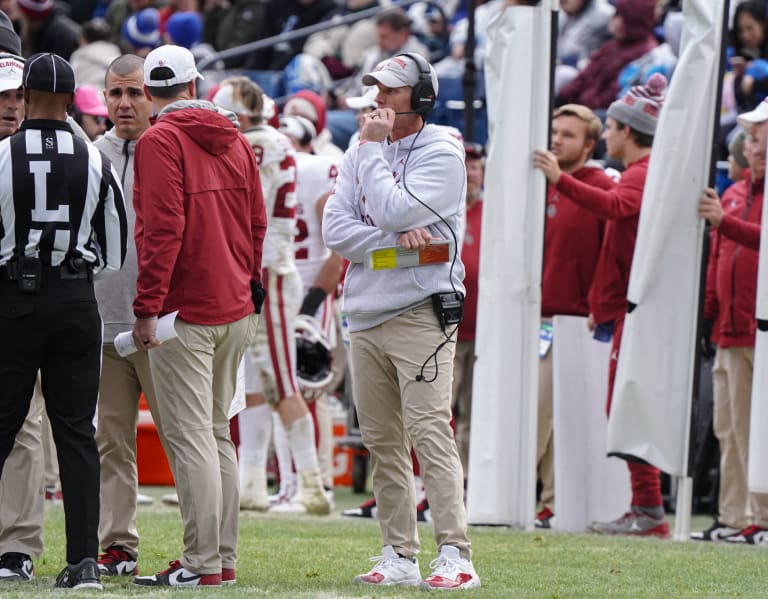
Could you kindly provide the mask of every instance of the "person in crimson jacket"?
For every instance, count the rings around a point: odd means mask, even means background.
[[[548,187],[542,282],[542,333],[547,336],[551,330],[551,319],[556,314],[589,316],[588,296],[601,248],[604,226],[604,218],[584,208],[549,183]],[[588,108],[582,105],[570,104],[555,110],[552,126],[552,153],[556,158],[560,169],[586,184],[607,190],[616,185],[599,165],[588,163],[602,132],[602,125],[598,117]],[[541,497],[541,509],[534,520],[537,528],[549,528],[554,514],[554,481],[552,352],[551,345],[540,354],[539,371],[539,412],[537,438],[537,470],[542,484]]]
[[[180,559],[172,562],[167,570],[151,576],[135,577],[135,584],[151,586],[214,586],[235,581],[239,505],[237,460],[229,429],[229,413],[236,387],[237,371],[246,345],[253,338],[263,298],[261,283],[262,246],[267,225],[256,157],[230,116],[209,102],[195,100],[197,72],[192,52],[179,46],[166,45],[152,51],[144,62],[144,86],[158,116],[156,123],[141,135],[134,152],[134,204],[136,215],[135,237],[138,261],[137,293],[133,306],[137,319],[132,333],[136,347],[150,351],[149,358],[157,400],[167,442],[173,457],[173,470],[184,527],[184,546]],[[161,344],[157,339],[157,317],[178,311],[175,326],[177,337]]]
[[[759,243],[766,161],[766,136],[768,132],[768,105],[764,101],[758,108],[739,117],[739,123],[749,134],[744,144],[744,153],[749,165],[746,178],[732,185],[725,191],[721,203],[714,188],[704,189],[700,203],[700,215],[708,219],[712,227],[704,311],[704,318],[718,347],[712,372],[714,387],[714,431],[720,446],[720,485],[717,518],[707,530],[690,534],[695,540],[753,544],[768,542],[768,494],[749,492],[747,470],[749,454],[750,414],[756,321],[755,317]]]
[[[534,154],[534,165],[542,170],[555,188],[589,211],[607,220],[602,246],[589,296],[590,325],[613,326],[613,340],[609,372],[607,408],[609,412],[627,302],[627,291],[637,233],[641,203],[653,140],[667,82],[663,75],[654,74],[644,86],[636,86],[608,108],[604,137],[609,156],[622,160],[626,168],[616,188],[607,191],[587,184],[560,170],[554,154],[538,150]],[[613,534],[669,536],[669,527],[664,513],[659,470],[644,462],[628,462],[632,487],[632,503],[628,512],[613,521],[592,523],[591,530],[603,534]]]
[[[615,4],[615,13],[609,22],[609,28],[612,38],[606,42],[590,55],[588,65],[567,85],[560,90],[556,99],[556,105],[571,103],[583,104],[593,109],[605,109],[615,100],[620,91],[618,80],[619,73],[626,65],[654,49],[657,45],[653,32],[655,21],[655,12],[656,0],[617,0]]]
[[[475,357],[475,338],[477,310],[482,210],[482,191],[484,175],[484,150],[481,144],[470,142],[464,142],[465,156],[465,164],[467,175],[466,204],[466,227],[461,252],[462,261],[465,268],[464,284],[466,289],[463,318],[458,327],[452,389],[452,403],[455,421],[455,435],[464,474],[465,487],[468,476],[469,442],[471,423],[473,372]]]

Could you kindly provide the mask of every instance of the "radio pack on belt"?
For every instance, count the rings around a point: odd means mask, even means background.
[[[35,293],[39,291],[42,272],[42,264],[40,259],[36,257],[21,256],[17,262],[17,278],[19,290],[25,293]]]

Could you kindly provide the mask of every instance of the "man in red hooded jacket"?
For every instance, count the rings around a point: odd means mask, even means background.
[[[645,85],[633,87],[626,95],[612,104],[608,109],[604,136],[609,156],[622,160],[626,168],[619,183],[614,189],[606,191],[589,185],[561,171],[554,156],[549,152],[535,151],[534,165],[541,169],[555,188],[589,211],[607,220],[602,247],[589,297],[591,326],[598,325],[613,328],[613,341],[609,371],[608,408],[609,413],[624,320],[626,313],[629,278],[637,233],[641,203],[653,140],[667,82],[661,74],[654,74]],[[652,535],[664,537],[669,536],[669,527],[664,514],[659,470],[644,462],[628,462],[632,487],[632,503],[628,512],[613,521],[592,523],[591,530],[603,534]]]
[[[135,237],[138,261],[137,293],[133,306],[137,318],[132,335],[137,348],[148,350],[155,390],[168,447],[173,454],[173,470],[184,528],[184,546],[180,559],[172,562],[169,569],[152,576],[135,577],[135,584],[154,586],[216,586],[235,581],[239,508],[237,461],[229,430],[229,411],[236,387],[237,371],[246,343],[253,338],[263,298],[261,264],[266,218],[257,163],[250,145],[227,114],[209,102],[196,100],[195,81],[199,74],[190,50],[167,44],[150,52],[144,63],[144,88],[158,115],[157,122],[141,135],[135,149],[134,174]],[[158,316],[178,311],[175,327],[177,337],[159,344],[156,337]]]
[[[700,215],[708,219],[712,226],[704,310],[704,319],[714,323],[712,336],[718,347],[712,373],[714,386],[714,431],[720,446],[720,485],[717,518],[707,530],[690,534],[694,540],[713,541],[723,540],[730,543],[759,544],[768,542],[768,494],[749,493],[747,472],[749,453],[750,415],[756,319],[755,321],[758,256],[766,163],[766,136],[768,132],[768,102],[764,101],[753,111],[740,115],[739,123],[749,134],[744,144],[744,153],[749,165],[746,178],[732,185],[725,191],[721,203],[714,188],[705,189],[700,204]]]
[[[542,282],[542,335],[547,335],[551,329],[551,319],[555,314],[585,316],[589,314],[588,297],[599,256],[603,237],[604,221],[600,216],[588,211],[550,184],[548,188]],[[615,184],[599,165],[588,162],[602,133],[602,125],[598,117],[587,107],[570,103],[556,110],[553,117],[551,143],[552,153],[556,156],[560,169],[582,182],[606,190],[613,188]],[[539,410],[537,444],[537,467],[542,486],[541,495],[541,509],[534,520],[537,528],[549,528],[554,514],[554,475],[552,354],[551,347],[543,347],[540,353],[539,372]]]

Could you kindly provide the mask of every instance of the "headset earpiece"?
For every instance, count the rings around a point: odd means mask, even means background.
[[[415,53],[403,53],[398,56],[403,56],[408,58],[416,64],[419,70],[419,80],[412,88],[411,100],[410,104],[413,111],[425,118],[434,107],[436,102],[436,93],[432,81],[430,66],[423,57]]]

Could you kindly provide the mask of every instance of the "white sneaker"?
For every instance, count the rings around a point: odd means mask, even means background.
[[[415,586],[421,582],[421,577],[418,562],[415,558],[402,557],[396,553],[391,545],[385,545],[382,551],[382,555],[370,559],[377,564],[367,573],[356,576],[352,581],[357,584],[388,586],[400,585],[405,586]]]
[[[148,495],[139,493],[138,495],[137,493],[137,505],[152,505],[154,501],[154,498]]]
[[[241,463],[239,466],[240,486],[240,510],[246,510],[267,511],[270,506],[269,497],[267,491],[267,483],[266,468]]]
[[[177,493],[173,492],[173,493],[164,494],[161,498],[162,503],[167,505],[178,506],[179,502]]]
[[[421,588],[429,590],[441,590],[479,588],[481,585],[480,580],[470,560],[461,557],[458,548],[446,545],[441,548],[440,555],[429,564],[433,572],[420,584]]]

